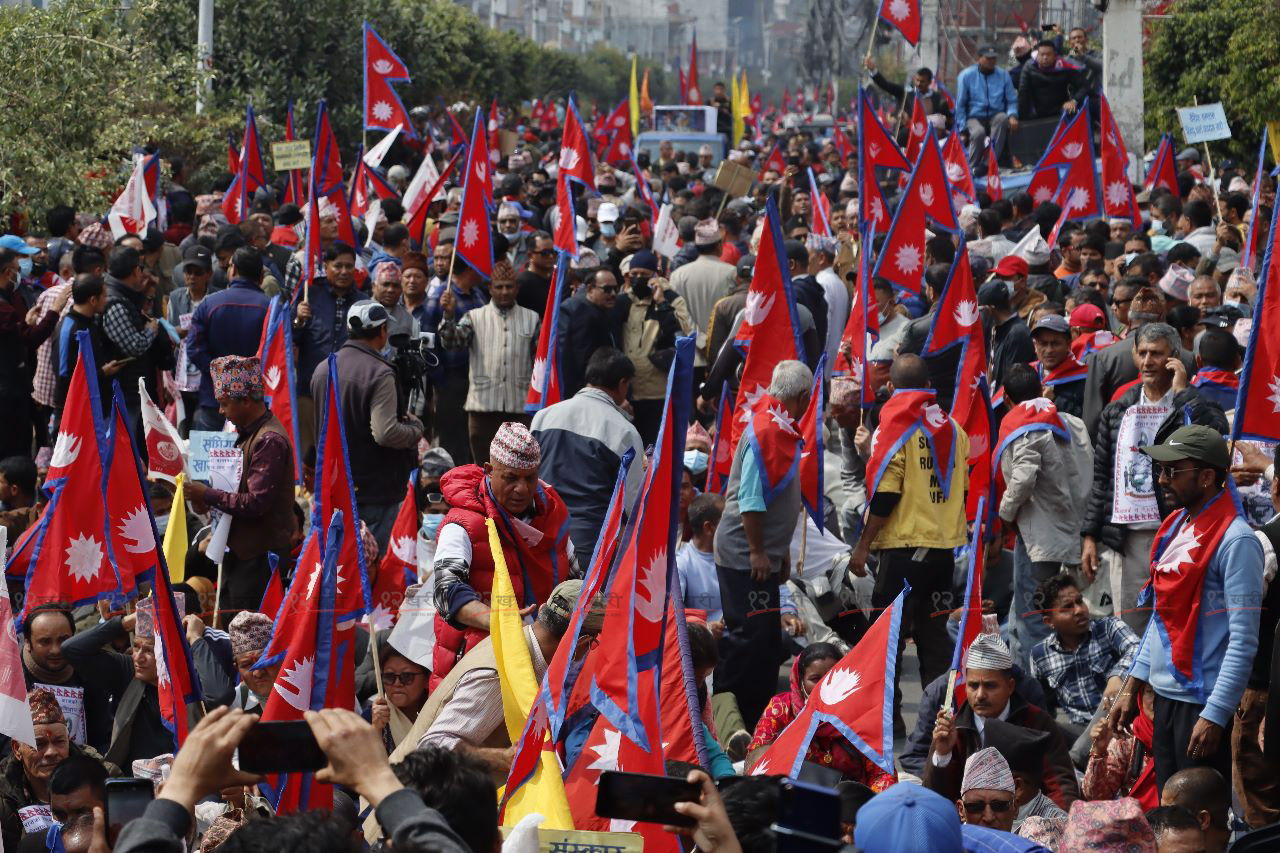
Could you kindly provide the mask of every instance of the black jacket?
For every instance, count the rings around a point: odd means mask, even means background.
[[[925,359],[929,371],[931,387],[936,391],[938,405],[949,412],[954,399],[956,379],[961,351],[961,347],[952,347],[938,354],[930,356]],[[898,354],[922,354],[934,316],[935,311],[932,307],[929,312],[922,316],[909,321],[904,330],[899,345]]]
[[[1136,335],[1132,333],[1128,337],[1090,355],[1086,360],[1089,370],[1085,383],[1083,420],[1090,436],[1096,436],[1099,417],[1118,389],[1138,377],[1138,371],[1133,357]],[[1195,376],[1196,369],[1193,358],[1187,352],[1180,352],[1179,356],[1187,369],[1188,376]]]
[[[1002,387],[1004,379],[1011,367],[1017,364],[1029,364],[1037,359],[1029,328],[1019,315],[1013,313],[1005,322],[990,331],[992,352],[991,353],[989,379],[992,387]]]
[[[1056,118],[1061,114],[1063,104],[1068,100],[1075,100],[1078,105],[1089,92],[1089,84],[1085,73],[1081,69],[1065,67],[1043,71],[1036,62],[1028,62],[1023,68],[1018,89],[1018,116],[1023,121],[1036,118]]]
[[[910,118],[913,113],[917,92],[913,86],[908,88],[904,85],[895,84],[878,72],[871,75],[873,84],[892,97],[900,105],[904,115],[898,134],[900,144],[904,144],[909,131]],[[939,114],[944,116],[946,129],[950,130],[955,122],[953,112],[945,97],[940,92],[931,91],[923,96],[922,107],[926,116]]]
[[[562,399],[568,399],[584,386],[586,365],[592,354],[601,347],[612,347],[621,350],[621,335],[616,314],[595,305],[587,299],[585,293],[578,293],[561,304],[557,332],[560,348],[562,392]]]
[[[1139,400],[1143,388],[1139,384],[1104,408],[1094,434],[1094,471],[1093,484],[1085,511],[1081,535],[1092,536],[1114,550],[1120,550],[1123,545],[1124,528],[1110,523],[1114,493],[1114,470],[1118,433],[1125,411]],[[1194,388],[1187,388],[1173,397],[1173,407],[1156,432],[1153,444],[1160,444],[1177,428],[1186,424],[1206,425],[1225,435],[1230,429],[1221,408],[1206,399]],[[1170,512],[1157,489],[1156,500],[1162,518]]]
[[[829,313],[824,290],[814,276],[804,275],[793,279],[793,290],[796,303],[805,305],[812,314],[818,340],[824,343],[827,339]],[[821,350],[817,352],[806,352],[805,360],[812,370],[815,366]]]

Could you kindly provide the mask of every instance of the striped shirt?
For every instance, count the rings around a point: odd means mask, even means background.
[[[469,350],[469,390],[463,409],[469,412],[491,412],[522,413],[529,389],[540,322],[535,312],[517,305],[502,310],[491,303],[469,311],[459,319],[443,319],[439,327],[440,341],[446,350]]]

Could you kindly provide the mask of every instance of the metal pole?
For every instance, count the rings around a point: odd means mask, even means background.
[[[199,0],[197,32],[197,70],[199,75],[196,94],[196,114],[203,113],[206,99],[211,94],[213,52],[214,0]]]

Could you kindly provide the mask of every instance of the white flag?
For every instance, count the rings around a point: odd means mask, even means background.
[[[418,197],[426,192],[435,185],[439,178],[439,173],[432,158],[428,152],[405,191],[402,200],[403,207],[407,214],[411,214],[415,209],[415,203]]]
[[[134,159],[134,169],[127,184],[113,204],[108,214],[108,222],[114,238],[118,240],[128,234],[144,234],[147,226],[157,219],[157,211],[147,190],[144,171],[148,158],[138,153]]]
[[[187,463],[187,444],[148,394],[144,381],[140,376],[139,385],[141,410],[148,461],[148,478],[165,480],[173,484],[177,475],[185,471]]]
[[[35,738],[22,665],[20,648],[15,630],[12,607],[5,578],[0,571],[0,733],[34,748]],[[7,528],[0,527],[0,566],[4,565],[7,557]]]
[[[392,145],[403,129],[402,124],[398,124],[386,136],[364,154],[363,161],[369,168],[378,168]]]

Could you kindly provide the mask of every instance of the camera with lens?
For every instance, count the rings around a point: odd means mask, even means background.
[[[406,409],[410,396],[416,391],[423,398],[429,395],[430,372],[439,366],[439,359],[435,353],[436,337],[434,333],[426,332],[419,332],[415,334],[405,333],[390,335],[389,342],[393,352],[391,361],[401,393],[398,395],[399,409]]]

